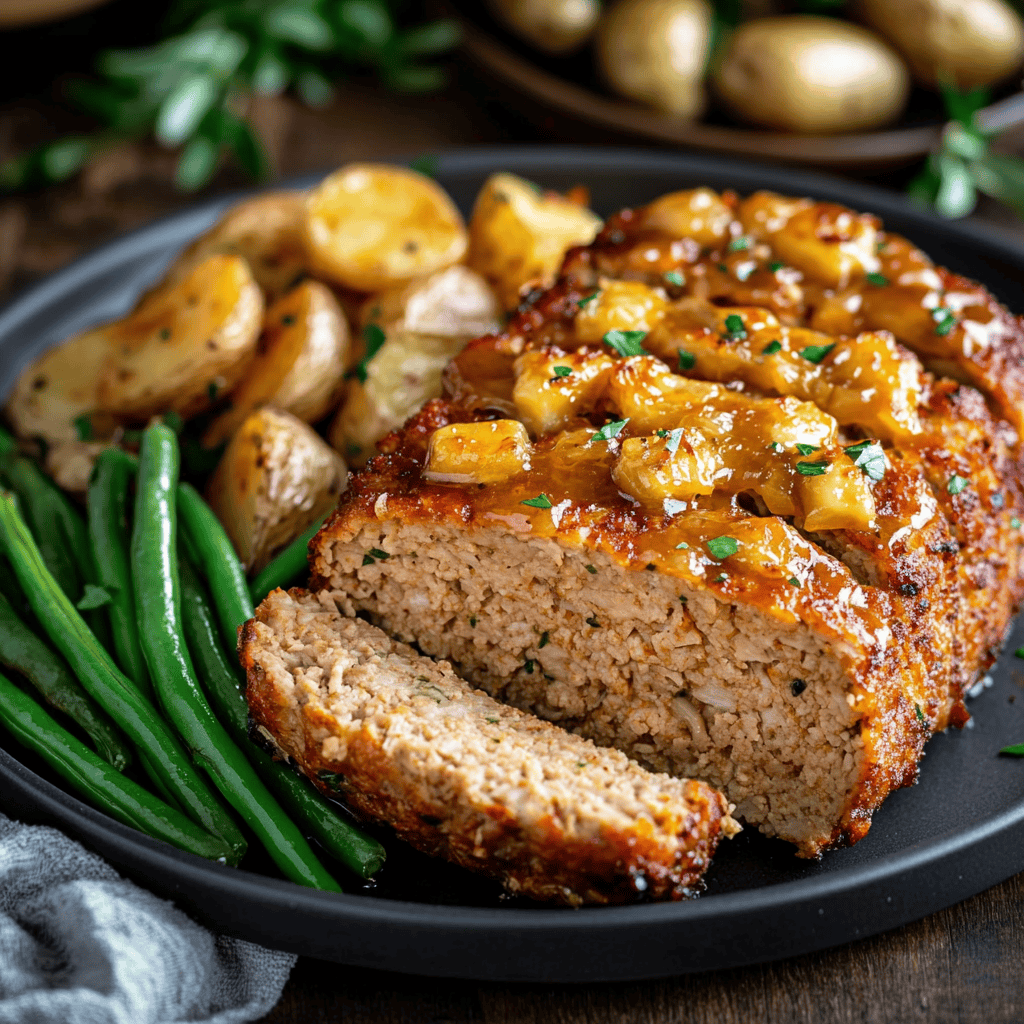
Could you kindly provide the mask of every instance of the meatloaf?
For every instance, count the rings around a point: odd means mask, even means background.
[[[342,617],[329,594],[277,590],[266,599],[243,631],[239,651],[248,676],[248,696],[255,719],[323,792],[342,796],[359,814],[388,823],[415,847],[500,879],[510,891],[561,903],[621,903],[641,898],[680,898],[700,879],[720,838],[737,830],[722,796],[706,785],[649,772],[621,755],[494,700],[457,677],[449,664],[425,658],[362,620]]]
[[[445,393],[387,439],[311,545],[312,587],[432,656],[450,660],[464,677],[498,699],[625,753],[653,770],[704,780],[723,791],[742,819],[794,843],[804,857],[867,833],[872,812],[892,789],[915,781],[923,745],[933,731],[967,721],[962,695],[992,663],[1020,597],[1020,443],[1024,357],[1023,328],[982,287],[943,270],[873,218],[837,206],[762,193],[744,200],[698,188],[613,216],[591,246],[570,252],[555,287],[529,295],[502,333],[472,343],[446,370]]]

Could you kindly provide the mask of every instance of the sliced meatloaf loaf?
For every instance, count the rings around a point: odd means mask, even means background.
[[[330,595],[277,590],[265,600],[242,632],[239,651],[248,676],[248,696],[254,719],[324,792],[341,795],[359,814],[387,823],[415,847],[500,879],[510,891],[561,903],[621,903],[642,898],[680,898],[700,879],[720,838],[737,830],[722,796],[706,785],[649,772],[623,756],[494,700],[457,677],[449,664],[425,658],[364,621],[340,615]]]
[[[592,246],[570,252],[558,284],[528,298],[502,334],[472,343],[446,370],[445,395],[386,440],[311,546],[312,585],[458,670],[488,693],[624,752],[655,770],[702,779],[724,791],[743,819],[797,844],[803,856],[866,834],[872,812],[893,788],[912,783],[929,733],[967,720],[961,694],[991,664],[1021,593],[1020,421],[1024,386],[1022,326],[980,287],[941,270],[904,240],[883,232],[876,219],[834,206],[761,194],[746,200],[694,189],[612,217]]]

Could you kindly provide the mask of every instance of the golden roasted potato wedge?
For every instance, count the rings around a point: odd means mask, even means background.
[[[151,291],[128,317],[96,329],[105,336],[109,351],[98,380],[98,407],[113,414],[138,419],[172,410],[186,418],[206,409],[219,394],[234,387],[244,374],[254,353],[263,318],[263,297],[242,257],[214,255],[205,259],[180,280]]]
[[[50,444],[80,439],[74,421],[82,415],[90,413],[97,408],[100,375],[109,354],[111,341],[105,326],[79,334],[50,349],[23,371],[15,384],[5,410],[16,433],[23,438],[42,437]]]
[[[270,192],[242,202],[228,210],[220,221],[183,251],[168,271],[164,285],[181,281],[200,263],[212,255],[237,255],[245,259],[257,283],[263,291],[268,302],[272,302],[296,284],[307,270],[307,259],[303,235],[305,193],[298,191]]]
[[[259,571],[287,544],[334,506],[348,479],[345,463],[309,426],[290,414],[267,406],[251,414],[236,432],[207,485],[207,499],[224,526],[243,565],[250,571]]]
[[[421,335],[402,330],[389,333],[380,349],[365,365],[365,380],[351,380],[345,401],[331,425],[328,439],[352,466],[362,466],[376,451],[376,441],[399,426],[427,400],[440,394],[442,372],[448,361],[464,347],[467,338]]]
[[[464,221],[450,198],[433,180],[408,168],[373,164],[349,164],[328,177],[306,199],[304,233],[312,271],[344,287],[365,291],[379,291],[460,262],[468,246]]]
[[[306,280],[283,296],[267,310],[255,355],[244,377],[231,393],[231,407],[212,423],[203,439],[206,446],[213,447],[228,439],[255,408],[267,403],[288,412],[307,422],[314,422],[330,412],[340,396],[349,348],[349,330],[347,321],[331,290],[320,282]]]
[[[534,185],[512,174],[499,173],[491,176],[478,194],[469,226],[470,243],[467,265],[492,284],[504,309],[512,309],[518,304],[521,292],[528,285],[547,287],[553,283],[567,250],[573,246],[590,244],[602,222],[590,209],[553,192],[540,192]]]

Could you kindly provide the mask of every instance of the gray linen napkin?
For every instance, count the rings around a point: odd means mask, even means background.
[[[106,862],[52,828],[18,824],[0,814],[0,1024],[245,1024],[266,1015],[277,1002],[296,958],[239,940],[214,936],[172,905],[120,877]]]

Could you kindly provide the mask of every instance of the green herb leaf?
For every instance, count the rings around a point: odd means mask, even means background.
[[[428,177],[436,178],[439,170],[439,160],[437,156],[430,154],[425,154],[409,162],[409,168]]]
[[[600,623],[596,617],[597,616],[591,616],[584,621],[593,628],[600,628]]]
[[[603,341],[610,346],[623,358],[648,354],[641,344],[647,333],[646,331],[633,331],[611,330],[604,335]]]
[[[695,365],[697,356],[680,348],[678,352],[678,368],[683,371],[691,370]]]
[[[665,281],[674,286],[679,287],[683,287],[685,284],[685,277],[681,272],[673,270],[666,272],[663,276]]]
[[[969,480],[954,473],[950,478],[947,484],[947,490],[949,494],[954,495],[960,494],[968,485]]]
[[[727,250],[730,252],[734,252],[746,250],[750,247],[750,239],[746,236],[739,236],[730,240],[727,246]]]
[[[824,475],[831,464],[826,460],[822,460],[817,462],[797,462],[796,467],[797,471],[802,475],[807,476],[813,476]]]
[[[73,419],[73,424],[79,441],[86,442],[92,440],[94,435],[90,413],[84,413]]]
[[[541,636],[538,646],[538,649],[542,649],[548,645],[550,639],[548,631],[544,631]]]
[[[737,314],[730,314],[725,319],[724,324],[726,336],[729,340],[738,340],[746,338],[747,334],[743,319]]]
[[[584,297],[579,300],[578,307],[582,308],[588,305],[592,302],[597,299],[600,294],[600,290],[595,290],[595,291]]]
[[[521,504],[541,509],[549,509],[553,507],[551,500],[545,493],[541,493],[537,497],[529,499],[523,500]]]
[[[869,273],[865,276],[868,283],[877,287],[883,287],[888,286],[890,280],[880,273]]]
[[[1024,743],[1021,743],[1001,748],[999,752],[1001,754],[1020,757],[1024,757]]]
[[[611,422],[606,424],[591,437],[590,441],[591,443],[599,441],[607,442],[618,436],[629,421],[629,417],[623,420]]]
[[[813,345],[803,348],[798,354],[813,364],[820,364],[825,357],[835,348],[835,343],[825,345]]]
[[[190,140],[183,150],[176,167],[175,180],[176,187],[180,190],[186,192],[196,191],[204,185],[214,176],[219,160],[219,147],[210,140],[202,136],[196,136]]]
[[[795,577],[790,577],[787,582],[792,586],[796,588],[801,588],[802,585],[799,579]]]
[[[367,371],[368,365],[384,344],[386,340],[385,332],[378,325],[370,323],[364,329],[363,334],[366,345],[366,352],[364,356],[356,366],[355,373],[360,383],[365,383],[367,379]]]
[[[533,674],[534,668],[534,661],[528,658],[524,664],[524,668],[527,674]]]
[[[307,106],[316,109],[320,109],[329,105],[334,97],[334,90],[330,81],[314,67],[306,66],[300,70],[295,79],[295,86],[300,97]]]
[[[781,453],[784,451],[784,447],[781,443],[777,442],[771,442],[768,447],[772,452],[777,453]]]
[[[915,703],[914,707],[915,709],[915,716],[919,722],[923,724],[926,721],[925,716],[919,704]]]
[[[797,443],[795,446],[799,454],[804,455],[808,455],[820,450],[819,446],[816,446],[803,443]]]
[[[83,596],[76,605],[77,609],[82,611],[91,610],[102,607],[112,602],[112,595],[108,589],[87,582],[84,586]]]
[[[707,540],[706,545],[711,555],[717,559],[724,559],[736,553],[740,544],[735,538],[723,535]]]
[[[371,548],[368,553],[377,560],[387,560],[391,555],[387,552],[378,548]]]
[[[569,376],[572,372],[572,368],[567,366],[559,365],[552,368],[556,378],[563,378]]]
[[[42,172],[49,181],[64,181],[82,168],[92,153],[93,145],[89,140],[77,137],[69,137],[47,145],[40,151],[39,158]]]
[[[217,101],[219,89],[213,77],[206,73],[189,75],[168,95],[161,105],[157,117],[154,131],[158,140],[166,146],[177,146],[193,135],[204,117]]]
[[[1021,519],[1017,516],[1013,516],[1010,521],[1011,528],[1018,530],[1021,528]]]
[[[587,564],[585,567],[588,573],[595,575],[598,573],[597,568],[591,564]]]
[[[780,261],[773,261],[768,264],[768,268],[771,273],[777,273],[785,267],[784,263]]]
[[[299,2],[274,5],[269,11],[264,22],[264,29],[268,34],[281,40],[315,52],[326,52],[334,48],[335,38],[331,26],[309,6]]]
[[[933,319],[936,322],[935,333],[941,336],[946,336],[956,327],[958,322],[955,315],[952,310],[944,307],[937,307],[931,310]]]
[[[845,454],[853,460],[855,466],[873,481],[878,482],[884,477],[886,466],[884,451],[878,442],[870,440],[865,440],[844,449]]]
[[[762,352],[765,355],[771,355],[776,353],[782,349],[782,345],[780,340],[774,339],[766,345]]]

